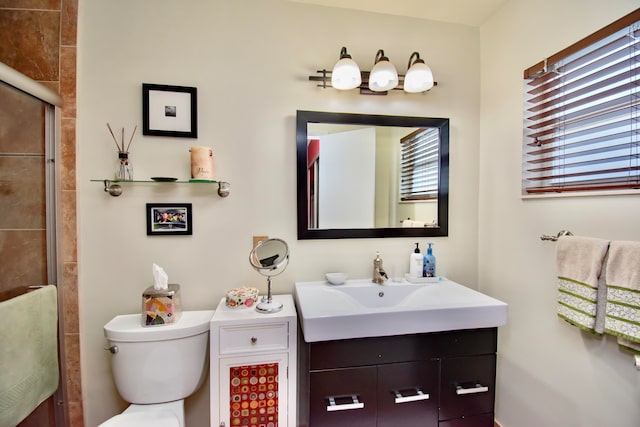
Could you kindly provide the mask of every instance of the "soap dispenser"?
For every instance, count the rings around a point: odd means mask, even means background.
[[[410,256],[410,261],[409,274],[411,278],[417,278],[422,276],[423,266],[423,257],[419,248],[419,243],[415,243],[416,246],[413,253]]]
[[[432,251],[432,247],[433,243],[429,242],[428,245],[427,252],[424,257],[423,266],[423,277],[436,277],[436,259]]]

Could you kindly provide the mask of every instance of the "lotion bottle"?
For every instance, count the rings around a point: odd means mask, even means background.
[[[434,243],[429,242],[427,252],[424,257],[423,262],[423,277],[436,277],[436,259],[432,251],[432,244]]]
[[[417,278],[422,276],[423,264],[423,257],[419,248],[419,243],[415,243],[416,247],[413,252],[410,256],[410,261],[409,274],[411,278]]]

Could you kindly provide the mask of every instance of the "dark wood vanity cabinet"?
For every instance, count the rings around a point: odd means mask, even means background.
[[[496,364],[497,328],[432,333],[306,343],[302,339],[299,366],[299,426],[308,427],[493,427]]]

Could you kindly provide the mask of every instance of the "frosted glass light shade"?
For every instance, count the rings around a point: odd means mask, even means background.
[[[331,83],[334,88],[341,90],[348,90],[353,89],[361,85],[362,82],[360,69],[356,62],[349,57],[344,57],[337,62],[332,70]]]
[[[398,85],[398,74],[394,65],[387,60],[381,60],[376,63],[370,73],[369,80],[369,88],[373,91],[379,92],[391,90]]]
[[[416,61],[406,73],[404,81],[404,90],[408,93],[419,93],[431,89],[434,85],[433,75],[430,67],[420,60],[421,62]]]

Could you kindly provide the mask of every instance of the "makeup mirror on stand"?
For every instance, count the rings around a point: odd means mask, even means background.
[[[289,251],[287,243],[283,240],[277,238],[273,238],[259,242],[252,250],[249,257],[250,263],[255,270],[267,277],[267,296],[262,298],[261,302],[256,306],[256,310],[261,313],[275,313],[282,310],[283,304],[272,301],[272,286],[271,277],[281,274],[287,266],[289,261]]]

